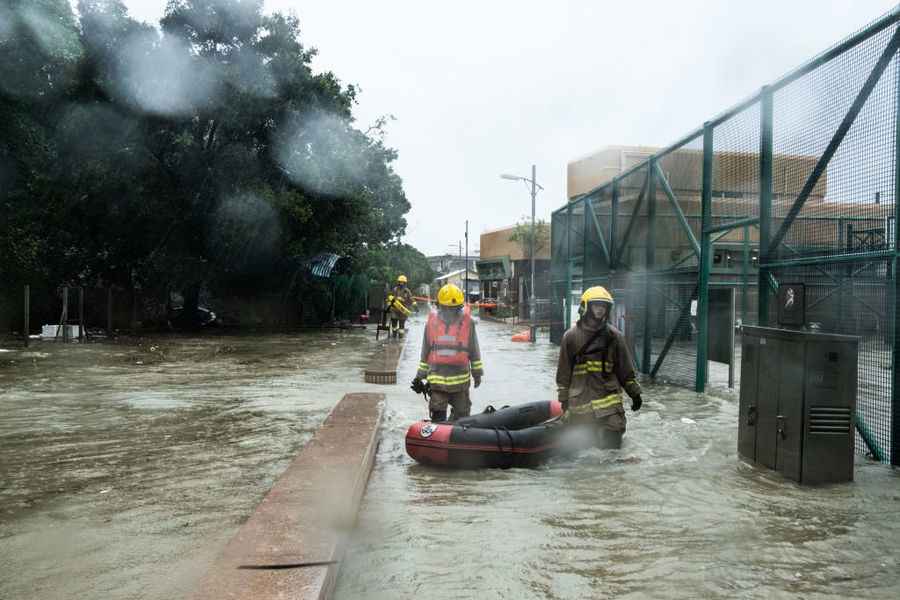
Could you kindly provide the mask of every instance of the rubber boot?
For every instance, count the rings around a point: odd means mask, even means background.
[[[617,449],[621,448],[623,433],[616,431],[612,431],[602,428],[598,428],[596,432],[596,446],[601,449]]]
[[[441,411],[435,410],[430,411],[431,421],[434,422],[446,422],[447,418],[447,413],[446,409]]]
[[[470,410],[464,411],[459,410],[455,407],[451,407],[449,419],[451,422],[464,417],[470,416]]]

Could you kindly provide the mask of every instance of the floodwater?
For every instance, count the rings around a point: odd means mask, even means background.
[[[900,481],[891,469],[858,459],[855,484],[806,489],[738,461],[736,453],[737,397],[700,396],[674,387],[647,387],[644,408],[630,417],[622,450],[585,452],[574,460],[531,469],[450,472],[416,465],[405,453],[403,439],[409,423],[426,415],[425,401],[407,389],[417,362],[423,320],[414,318],[395,387],[362,384],[362,370],[375,346],[373,332],[331,332],[276,336],[165,337],[139,346],[37,344],[0,355],[0,599],[168,599],[188,596],[208,566],[344,392],[376,391],[388,394],[385,422],[376,464],[336,590],[336,598],[411,598],[433,593],[445,598],[663,598],[801,597],[900,598]],[[544,339],[536,344],[510,343],[511,327],[482,321],[478,327],[486,369],[484,384],[473,392],[474,409],[554,397],[556,348]]]
[[[854,484],[805,488],[737,460],[737,395],[701,396],[675,387],[646,387],[642,411],[628,414],[628,430],[622,450],[589,450],[573,461],[553,463],[542,468],[453,472],[419,466],[404,454],[404,435],[409,422],[424,415],[424,402],[411,396],[392,398],[378,458],[360,516],[359,526],[338,580],[336,598],[419,598],[427,595],[445,598],[761,598],[784,597],[900,598],[900,480],[889,468],[858,458]],[[475,408],[555,397],[554,373],[558,348],[547,343],[513,344],[510,328],[483,322],[479,327],[486,372],[483,386],[473,391]],[[412,378],[418,356],[407,351],[397,380]]]
[[[372,333],[332,331],[294,335],[183,337],[163,337],[135,346],[111,344],[64,345],[46,342],[0,354],[0,598],[6,600],[47,599],[171,599],[185,597],[338,400],[346,393],[376,388],[362,383],[362,371],[376,345]]]

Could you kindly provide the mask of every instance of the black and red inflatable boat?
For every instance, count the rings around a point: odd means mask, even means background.
[[[411,425],[406,434],[406,451],[413,459],[423,464],[456,468],[485,468],[534,467],[546,461],[558,451],[560,428],[550,421],[562,415],[562,407],[556,400],[530,403],[488,411],[452,422],[419,421]]]

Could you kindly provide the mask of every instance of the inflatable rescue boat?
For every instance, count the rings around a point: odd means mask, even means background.
[[[432,422],[427,420],[419,421],[411,425],[406,434],[406,451],[413,459],[423,464],[456,468],[486,468],[532,467],[543,463],[556,453],[561,429],[553,421],[562,414],[562,407],[558,401],[544,401],[524,404],[495,410],[491,408],[480,414],[462,418],[454,422]]]

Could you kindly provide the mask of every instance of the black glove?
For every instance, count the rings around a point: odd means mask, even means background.
[[[569,401],[567,400],[560,401],[563,413],[567,412],[569,407]]]
[[[410,386],[413,391],[418,394],[423,392],[424,386],[422,379],[416,376],[412,381],[411,386]]]
[[[640,395],[633,397],[632,399],[632,403],[631,407],[633,412],[639,411],[642,405],[642,399]]]
[[[474,388],[478,388],[481,384],[482,379],[481,376],[473,376],[474,384]]]

